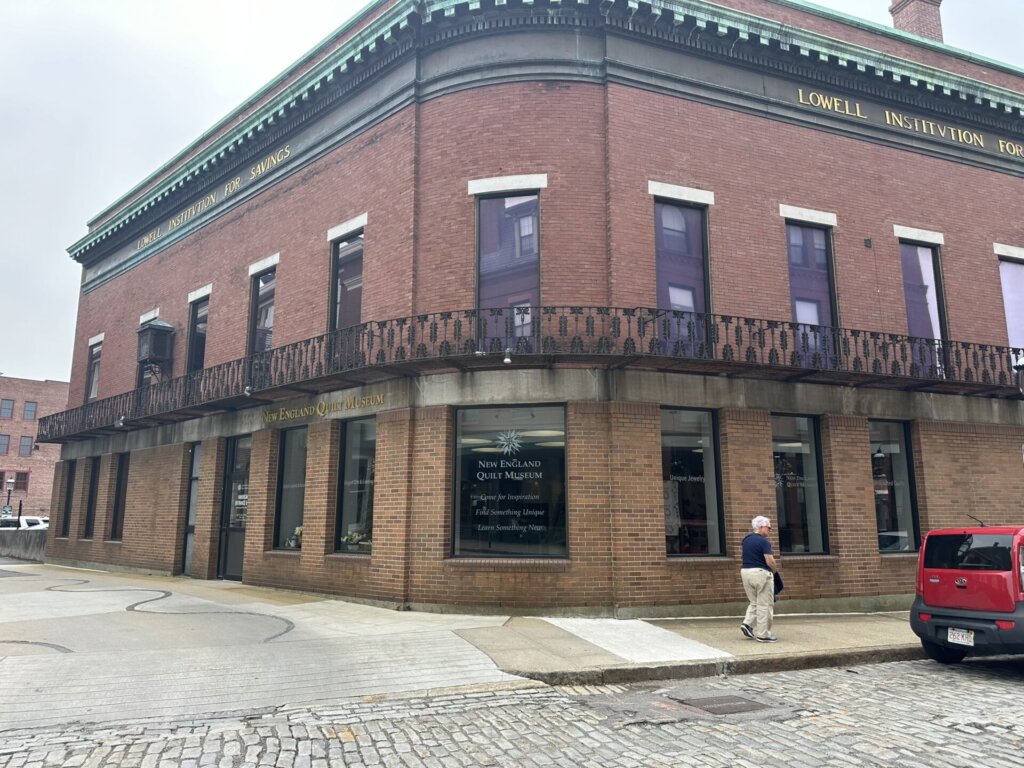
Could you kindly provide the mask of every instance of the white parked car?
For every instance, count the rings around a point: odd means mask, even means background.
[[[38,529],[47,529],[49,524],[49,517],[23,515],[19,518],[15,517],[6,517],[0,518],[0,529],[19,529],[23,530]]]

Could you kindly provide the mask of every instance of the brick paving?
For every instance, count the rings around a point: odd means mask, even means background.
[[[336,766],[443,768],[462,766],[645,768],[653,766],[698,766],[702,768],[862,766],[1019,768],[1024,765],[1024,719],[1020,695],[1024,687],[1024,660],[981,660],[950,668],[923,661],[624,686],[511,689],[485,685],[433,696],[363,697],[315,707],[269,708],[178,719],[0,730],[0,768],[44,768],[50,766],[145,768],[260,768],[326,768]],[[690,695],[737,696],[774,705],[757,712],[717,717],[674,704],[670,696],[684,689]],[[648,702],[627,713],[620,704]]]

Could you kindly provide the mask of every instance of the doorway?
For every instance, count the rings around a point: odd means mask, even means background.
[[[218,570],[218,578],[241,581],[243,567],[245,535],[249,494],[249,478],[251,447],[251,435],[228,439],[226,457],[219,547]]]

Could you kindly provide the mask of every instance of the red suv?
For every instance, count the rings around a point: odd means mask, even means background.
[[[911,626],[929,657],[944,664],[958,663],[969,653],[1004,654],[1024,653],[1024,527],[973,527],[931,531],[926,536],[919,554],[916,596],[910,615]]]

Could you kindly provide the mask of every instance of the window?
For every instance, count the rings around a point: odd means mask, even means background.
[[[19,456],[26,457],[31,456],[33,444],[33,438],[30,436],[21,436],[19,446]]]
[[[82,537],[84,539],[93,539],[94,527],[99,484],[100,464],[100,456],[90,458],[87,501],[85,515]]]
[[[109,540],[114,541],[122,541],[124,518],[125,520],[128,479],[130,464],[130,453],[126,452],[117,455],[117,461],[115,482],[114,499],[112,507]]]
[[[199,473],[201,450],[201,443],[196,442],[189,445],[189,464],[190,468],[188,488],[188,495],[183,552],[182,571],[185,575],[192,575],[192,559],[194,544],[198,495]]]
[[[25,401],[23,409],[23,419],[27,421],[31,421],[36,419],[37,411],[37,401]]]
[[[831,329],[835,325],[836,305],[831,263],[829,230],[795,223],[787,223],[787,236],[790,286],[794,321],[797,325],[795,344],[796,358],[792,364],[808,367],[829,367],[831,346]]]
[[[1024,349],[1024,262],[1007,260],[1000,260],[999,264],[1002,290],[1009,345],[1018,349]],[[1024,354],[1015,354],[1010,364],[1017,364],[1024,360]]]
[[[331,332],[361,324],[361,300],[363,277],[364,236],[361,231],[335,243],[333,263],[333,309],[331,315]]]
[[[908,425],[900,422],[868,421],[869,437],[879,551],[884,552],[916,551],[918,547],[918,517],[912,471],[913,464],[909,452]]]
[[[250,355],[271,349],[273,332],[276,272],[275,268],[253,277],[252,290],[252,319],[250,333]]]
[[[98,396],[99,391],[102,342],[89,346],[87,373],[86,394],[86,403],[95,400]]]
[[[65,486],[64,501],[61,519],[60,534],[61,539],[69,537],[74,495],[74,489],[76,469],[76,461],[72,460],[67,462]]]
[[[823,489],[819,481],[821,475],[818,445],[818,422],[812,417],[772,415],[772,433],[777,509],[777,525],[781,553],[828,553]]]
[[[285,549],[301,549],[301,543],[303,522],[308,429],[304,426],[280,432],[279,473],[275,519],[274,547]]]
[[[550,407],[480,408],[458,410],[456,418],[456,481],[453,552],[455,556],[488,557],[567,557],[565,457],[565,408]]]
[[[715,420],[712,413],[704,411],[665,409],[662,413],[662,466],[665,512],[666,551],[668,555],[724,555],[723,536],[717,467],[717,452]]]
[[[0,471],[0,490],[4,490],[5,486],[4,484],[6,479],[4,471]]]
[[[351,421],[343,423],[339,477],[335,550],[340,551],[352,551],[370,553],[372,546],[374,489],[375,476],[376,421],[371,419]]]
[[[534,308],[540,304],[538,234],[539,198],[536,193],[506,197],[484,198],[479,200],[478,248],[478,307],[480,311],[481,349],[495,351],[506,349],[529,351],[532,347],[531,337],[537,330],[532,323]]]
[[[15,472],[15,478],[14,491],[27,492],[29,487],[29,472]]]
[[[0,455],[5,455],[9,452],[10,442],[10,436],[6,434],[0,434]]]
[[[190,315],[187,360],[187,374],[204,369],[208,322],[209,300],[208,296],[193,302],[190,306]]]
[[[942,375],[943,349],[942,340],[947,338],[937,247],[900,242],[900,246],[909,337],[913,343],[910,375],[937,377]]]
[[[705,209],[664,202],[655,202],[655,232],[657,296],[657,308],[673,310],[662,315],[661,324],[658,330],[664,352],[676,355],[700,355],[699,346],[704,338],[702,317],[708,306],[707,257],[705,245]]]
[[[14,399],[0,399],[0,418],[6,419],[10,419],[13,417],[14,403]]]

